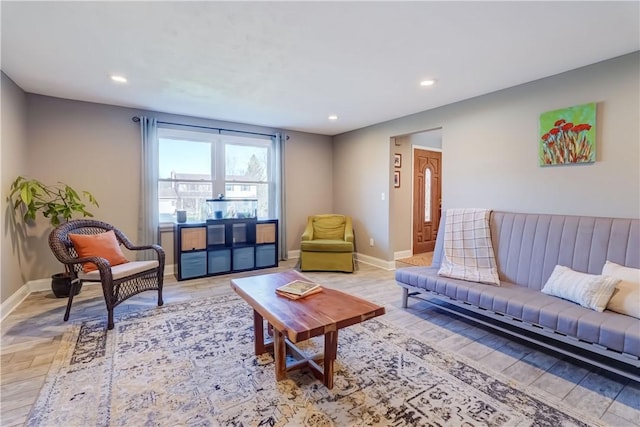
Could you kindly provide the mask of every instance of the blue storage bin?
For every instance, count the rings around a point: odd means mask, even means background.
[[[207,275],[207,254],[204,250],[199,252],[187,253],[181,254],[181,279],[203,276]]]
[[[233,249],[233,270],[243,270],[250,269],[254,268],[255,263],[254,260],[254,247],[246,247],[240,248]]]
[[[208,273],[211,274],[226,272],[229,272],[231,269],[231,253],[229,249],[224,250],[208,251]]]
[[[277,265],[276,258],[276,250],[275,245],[262,245],[256,247],[256,267],[268,267]]]

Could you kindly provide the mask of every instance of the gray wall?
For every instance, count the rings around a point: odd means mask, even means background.
[[[137,241],[137,214],[138,210],[140,157],[138,125],[132,122],[131,117],[137,112],[130,109],[28,94],[28,135],[29,175],[46,183],[64,182],[79,190],[91,191],[100,204],[99,208],[89,208],[96,218],[116,225],[124,231],[133,241]],[[28,280],[42,279],[63,269],[50,251],[47,240],[51,227],[39,214],[29,247],[30,251],[29,262],[21,264]]]
[[[107,105],[75,101],[32,94],[26,94],[26,108],[16,96],[9,97],[3,80],[3,111],[29,111],[21,117],[28,136],[11,139],[16,141],[15,146],[29,162],[22,168],[3,171],[2,187],[5,191],[17,174],[25,174],[46,182],[63,181],[77,189],[91,191],[99,202],[101,207],[91,209],[95,217],[118,226],[133,240],[137,241],[137,222],[139,195],[140,135],[139,124],[132,122],[131,117],[142,114],[150,115],[166,121],[268,133],[275,133],[275,129],[225,122],[172,115]],[[284,132],[290,136],[285,149],[285,166],[287,174],[287,239],[289,250],[299,248],[299,240],[308,214],[332,211],[332,142],[330,137],[296,132]],[[10,277],[2,282],[2,300],[28,281],[46,278],[62,268],[48,248],[47,238],[51,228],[46,220],[39,217],[35,225],[28,229],[29,234],[21,253],[9,254],[7,265],[3,251],[3,266],[8,265],[13,272],[21,272],[21,276]],[[173,263],[173,237],[171,232],[163,233],[161,243],[167,253],[167,263]],[[18,154],[6,156],[3,149],[3,162],[20,164]],[[3,126],[3,138],[10,131]],[[16,86],[15,92],[22,93]],[[5,110],[5,102],[10,105]]]
[[[391,158],[389,154],[389,134],[382,136],[374,126],[354,132],[334,137],[333,164],[333,196],[335,212],[351,216],[353,221],[356,252],[382,260],[389,259],[389,195],[393,188]],[[370,238],[374,239],[374,247],[369,246]]]
[[[287,221],[289,225],[287,230],[288,250],[299,250],[300,244],[300,238],[304,230],[309,215],[333,212],[333,147],[330,137],[289,131],[290,138],[286,143],[286,187]]]
[[[1,124],[0,145],[0,174],[1,178],[0,199],[3,203],[0,215],[2,231],[2,244],[0,248],[0,276],[1,280],[0,293],[0,301],[3,302],[20,288],[26,281],[26,277],[20,267],[22,261],[26,261],[27,254],[24,247],[26,240],[25,230],[20,223],[13,223],[13,211],[5,201],[8,196],[11,182],[19,175],[27,173],[27,107],[26,94],[7,76],[0,71],[0,87],[1,99],[0,120]]]
[[[640,218],[640,132],[638,126],[640,111],[638,100],[640,67],[637,52],[632,54],[483,96],[379,124],[334,137],[334,206],[336,210],[353,216],[360,229],[357,239],[358,251],[390,261],[394,255],[388,222],[392,211],[388,202],[380,200],[380,192],[389,192],[392,185],[392,161],[389,146],[391,137],[442,127],[443,169],[443,209],[457,207],[486,207],[498,210],[530,212]],[[597,161],[594,165],[539,167],[537,161],[538,123],[541,112],[597,101]],[[370,249],[366,243],[369,236],[376,236],[376,247]]]

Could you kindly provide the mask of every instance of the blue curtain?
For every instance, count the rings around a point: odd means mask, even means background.
[[[275,195],[276,213],[276,217],[279,221],[278,233],[279,245],[279,256],[282,261],[288,259],[288,255],[286,237],[286,216],[285,165],[285,145],[286,137],[280,133],[276,133],[274,140],[275,148],[276,172],[275,183],[276,191]]]
[[[157,120],[154,118],[140,117],[141,141],[140,194],[140,199],[138,229],[138,243],[142,245],[159,244],[159,219],[158,196],[158,151]],[[153,255],[148,251],[139,251],[146,254],[140,254],[141,259],[149,259]]]

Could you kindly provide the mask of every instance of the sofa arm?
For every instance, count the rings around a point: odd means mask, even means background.
[[[347,242],[353,242],[354,240],[354,235],[353,231],[352,220],[350,216],[347,216],[345,220],[345,233],[344,240]]]
[[[313,230],[312,219],[313,218],[309,217],[307,223],[307,224],[301,238],[302,241],[313,240]]]

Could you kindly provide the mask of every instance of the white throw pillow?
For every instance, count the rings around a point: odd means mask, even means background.
[[[640,319],[640,269],[627,267],[608,261],[606,261],[601,274],[620,279],[622,280],[616,286],[614,293],[608,303],[606,308],[609,310],[635,317]]]
[[[594,275],[578,272],[564,266],[558,265],[557,264],[542,290],[543,293],[555,296],[575,302],[585,307],[601,312],[604,310],[608,302],[615,290],[616,285],[621,279],[600,275]]]

